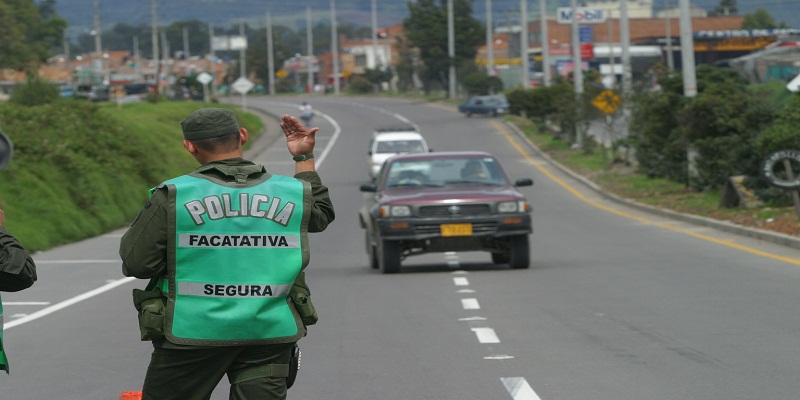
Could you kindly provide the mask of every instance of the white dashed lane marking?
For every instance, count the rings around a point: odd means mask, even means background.
[[[524,378],[520,377],[506,377],[500,379],[505,387],[514,400],[541,400]]]
[[[478,327],[470,329],[475,333],[477,337],[479,342],[483,344],[492,343],[501,343],[495,332],[492,328],[484,327]]]
[[[464,310],[475,310],[480,309],[480,306],[477,299],[473,298],[463,298],[465,299],[461,299],[461,302]]]
[[[469,282],[467,278],[465,277],[454,277],[453,280],[455,285],[458,286],[469,286]]]

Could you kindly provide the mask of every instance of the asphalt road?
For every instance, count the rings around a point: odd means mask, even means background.
[[[318,136],[317,162],[324,182],[330,187],[338,218],[326,233],[311,234],[312,257],[307,276],[321,320],[300,343],[303,354],[300,373],[289,399],[364,400],[423,399],[551,400],[795,399],[800,391],[800,320],[796,317],[800,294],[800,250],[646,213],[609,201],[546,162],[499,119],[461,116],[448,107],[394,99],[314,97],[309,102],[320,113],[313,122],[322,128]],[[387,276],[368,267],[357,211],[364,195],[357,188],[368,179],[366,151],[372,128],[403,122],[416,123],[434,150],[488,150],[498,156],[512,179],[532,177],[536,185],[522,189],[534,206],[530,270],[514,270],[492,264],[487,253],[473,252],[422,255],[406,259],[402,273]],[[0,376],[0,400],[56,399],[97,400],[119,398],[119,392],[139,390],[149,361],[150,343],[140,342],[129,291],[146,283],[122,278],[117,252],[121,230],[35,255],[40,279],[30,290],[3,295],[11,376]],[[293,164],[280,138],[268,135],[252,148],[249,156],[279,174],[292,174]],[[296,113],[301,98],[296,97],[248,98],[248,107],[278,113]],[[221,382],[213,399],[227,399],[227,382]]]

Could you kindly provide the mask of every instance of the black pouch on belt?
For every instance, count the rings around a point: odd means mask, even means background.
[[[293,302],[302,321],[305,326],[314,325],[318,320],[318,316],[310,297],[310,292],[305,282],[304,272],[300,272],[290,290],[289,295]]]
[[[160,289],[155,287],[155,280],[152,280],[145,290],[137,289],[133,289],[132,293],[134,305],[138,313],[138,319],[140,331],[140,336],[142,341],[148,341],[160,338],[164,336],[165,309],[165,301],[163,293]]]
[[[291,352],[291,356],[289,364],[289,368],[287,380],[287,389],[292,387],[296,379],[300,366],[301,357],[301,353],[299,347],[297,343],[295,343],[292,348]]]

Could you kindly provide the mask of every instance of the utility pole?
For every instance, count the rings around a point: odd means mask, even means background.
[[[670,11],[669,6],[669,0],[665,0],[665,22],[666,26],[665,28],[666,36],[667,62],[668,72],[674,72],[674,59],[672,44],[671,21]]]
[[[520,0],[520,21],[521,29],[520,38],[521,36],[520,46],[522,73],[521,80],[522,78],[522,87],[526,89],[530,88],[530,79],[528,47],[528,10],[527,6],[528,0]]]
[[[492,0],[485,0],[486,16],[486,32],[487,54],[487,76],[494,76],[494,46],[492,16]]]
[[[182,30],[183,36],[183,45],[184,59],[188,60],[190,56],[189,46],[188,31],[188,27],[184,26]]]
[[[692,34],[692,27],[689,0],[680,0],[680,28],[681,42],[682,70],[684,89],[684,95],[687,97],[694,97],[697,93],[695,70],[694,48]]]
[[[611,18],[608,18],[607,25],[608,38],[607,40],[609,52],[609,58],[610,70],[612,78],[611,82],[611,89],[614,89],[616,86],[616,75],[615,66],[613,37],[612,20]]]
[[[332,71],[334,83],[334,94],[340,94],[340,81],[339,77],[340,73],[339,68],[339,59],[338,40],[339,42],[335,0],[330,0],[331,10],[331,41],[332,63]]]
[[[246,46],[242,46],[240,50],[240,77],[247,79],[246,64]],[[244,41],[244,43],[247,43],[245,32],[244,20],[240,20],[239,29],[240,36]]]
[[[141,78],[140,75],[140,57],[139,40],[138,36],[133,36],[134,62],[134,74],[137,80]]]
[[[378,56],[377,23],[377,0],[371,0],[371,21],[372,35],[371,39],[372,41],[373,63],[373,68],[377,69],[381,61]]]
[[[313,68],[313,39],[311,11],[310,5],[309,7],[306,7],[306,17],[307,21],[306,25],[307,35],[307,49],[308,53],[307,66],[307,91],[312,91],[314,83]]]
[[[93,0],[93,24],[95,47],[95,52],[97,57],[100,57],[102,53],[101,34],[101,28],[99,12],[99,0]]]
[[[448,82],[449,84],[448,98],[452,99],[456,99],[456,79],[455,62],[454,15],[454,11],[453,0],[447,0],[448,30],[448,48],[449,70]]]
[[[93,0],[93,27],[95,46],[95,54],[93,58],[94,65],[99,74],[103,74],[105,64],[105,60],[102,55],[101,34],[101,28],[99,12],[99,0]],[[96,76],[91,78],[93,84]]]
[[[71,61],[69,41],[66,31],[64,31],[63,36],[63,45],[65,64],[65,70],[70,72],[71,68]],[[71,74],[69,79],[73,79],[72,75]]]
[[[214,54],[214,46],[213,42],[214,32],[214,28],[212,23],[208,23],[209,41],[209,54],[212,55]]]
[[[630,32],[627,8],[627,0],[623,0],[620,4],[620,39],[622,50],[621,60],[622,66],[622,97],[623,101],[622,112],[621,133],[622,137],[626,137],[630,136],[630,130],[629,128],[630,122],[632,95],[631,97],[632,83],[632,74],[630,50]]]
[[[571,0],[572,17],[571,22],[571,38],[573,61],[573,76],[575,93],[578,98],[582,97],[584,90],[583,79],[582,62],[580,49],[579,32],[579,25],[577,19],[577,7],[576,0]]]
[[[628,0],[623,0],[620,4],[620,38],[622,49],[621,61],[622,63],[622,88],[626,103],[631,92],[632,86],[632,75],[630,49],[630,34],[629,21],[627,9],[627,4]]]
[[[546,0],[539,0],[540,8],[540,19],[541,41],[542,62],[543,78],[543,83],[545,87],[551,86],[551,73],[549,55],[549,45],[547,17],[547,13]]]
[[[164,66],[164,73],[167,78],[171,75],[171,65],[169,62],[171,50],[167,38],[166,31],[164,30],[160,32],[162,48],[163,48],[162,55],[162,63]]]
[[[576,104],[575,144],[580,149],[583,145],[582,121],[584,117],[582,100],[584,91],[582,64],[580,49],[579,32],[579,27],[577,19],[577,9],[576,0],[571,0],[572,19],[571,20],[571,38],[573,61],[573,81],[575,94]]]
[[[684,91],[684,96],[689,97],[695,97],[697,93],[697,88],[695,72],[694,46],[692,35],[692,27],[689,0],[679,0],[680,8],[680,28],[682,64],[682,71]],[[687,169],[689,182],[691,182],[696,178],[698,173],[696,167],[698,155],[697,150],[693,144],[689,143],[687,147]]]
[[[268,67],[268,71],[269,79],[268,77],[269,93],[271,95],[276,95],[275,84],[275,79],[274,56],[272,25],[272,19],[271,12],[267,12],[266,17],[266,35],[267,47]]]
[[[151,0],[151,30],[152,52],[152,58],[155,64],[155,74],[154,72],[155,88],[156,94],[161,94],[160,85],[160,69],[161,71],[158,42],[159,38],[158,31],[158,21],[156,0]]]

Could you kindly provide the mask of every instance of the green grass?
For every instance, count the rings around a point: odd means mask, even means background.
[[[659,178],[650,178],[643,174],[637,173],[633,168],[615,163],[598,147],[589,152],[570,149],[569,144],[561,140],[556,139],[552,133],[542,132],[530,121],[520,117],[512,116],[511,121],[521,128],[533,143],[557,162],[580,174],[588,177],[604,189],[621,197],[635,200],[649,205],[702,215],[735,213],[737,210],[719,210],[720,193],[715,191],[700,193],[689,190],[682,184]]]
[[[44,106],[22,107],[5,104],[0,105],[0,125],[16,146],[13,160],[0,174],[0,206],[6,213],[6,226],[30,251],[41,250],[87,238],[127,225],[146,201],[148,189],[169,178],[191,172],[199,165],[183,148],[179,122],[193,111],[206,106],[234,108],[226,105],[185,102],[136,103],[121,106],[111,103],[98,105],[69,100]],[[254,140],[265,127],[257,116],[237,112],[238,121],[251,132]]]

